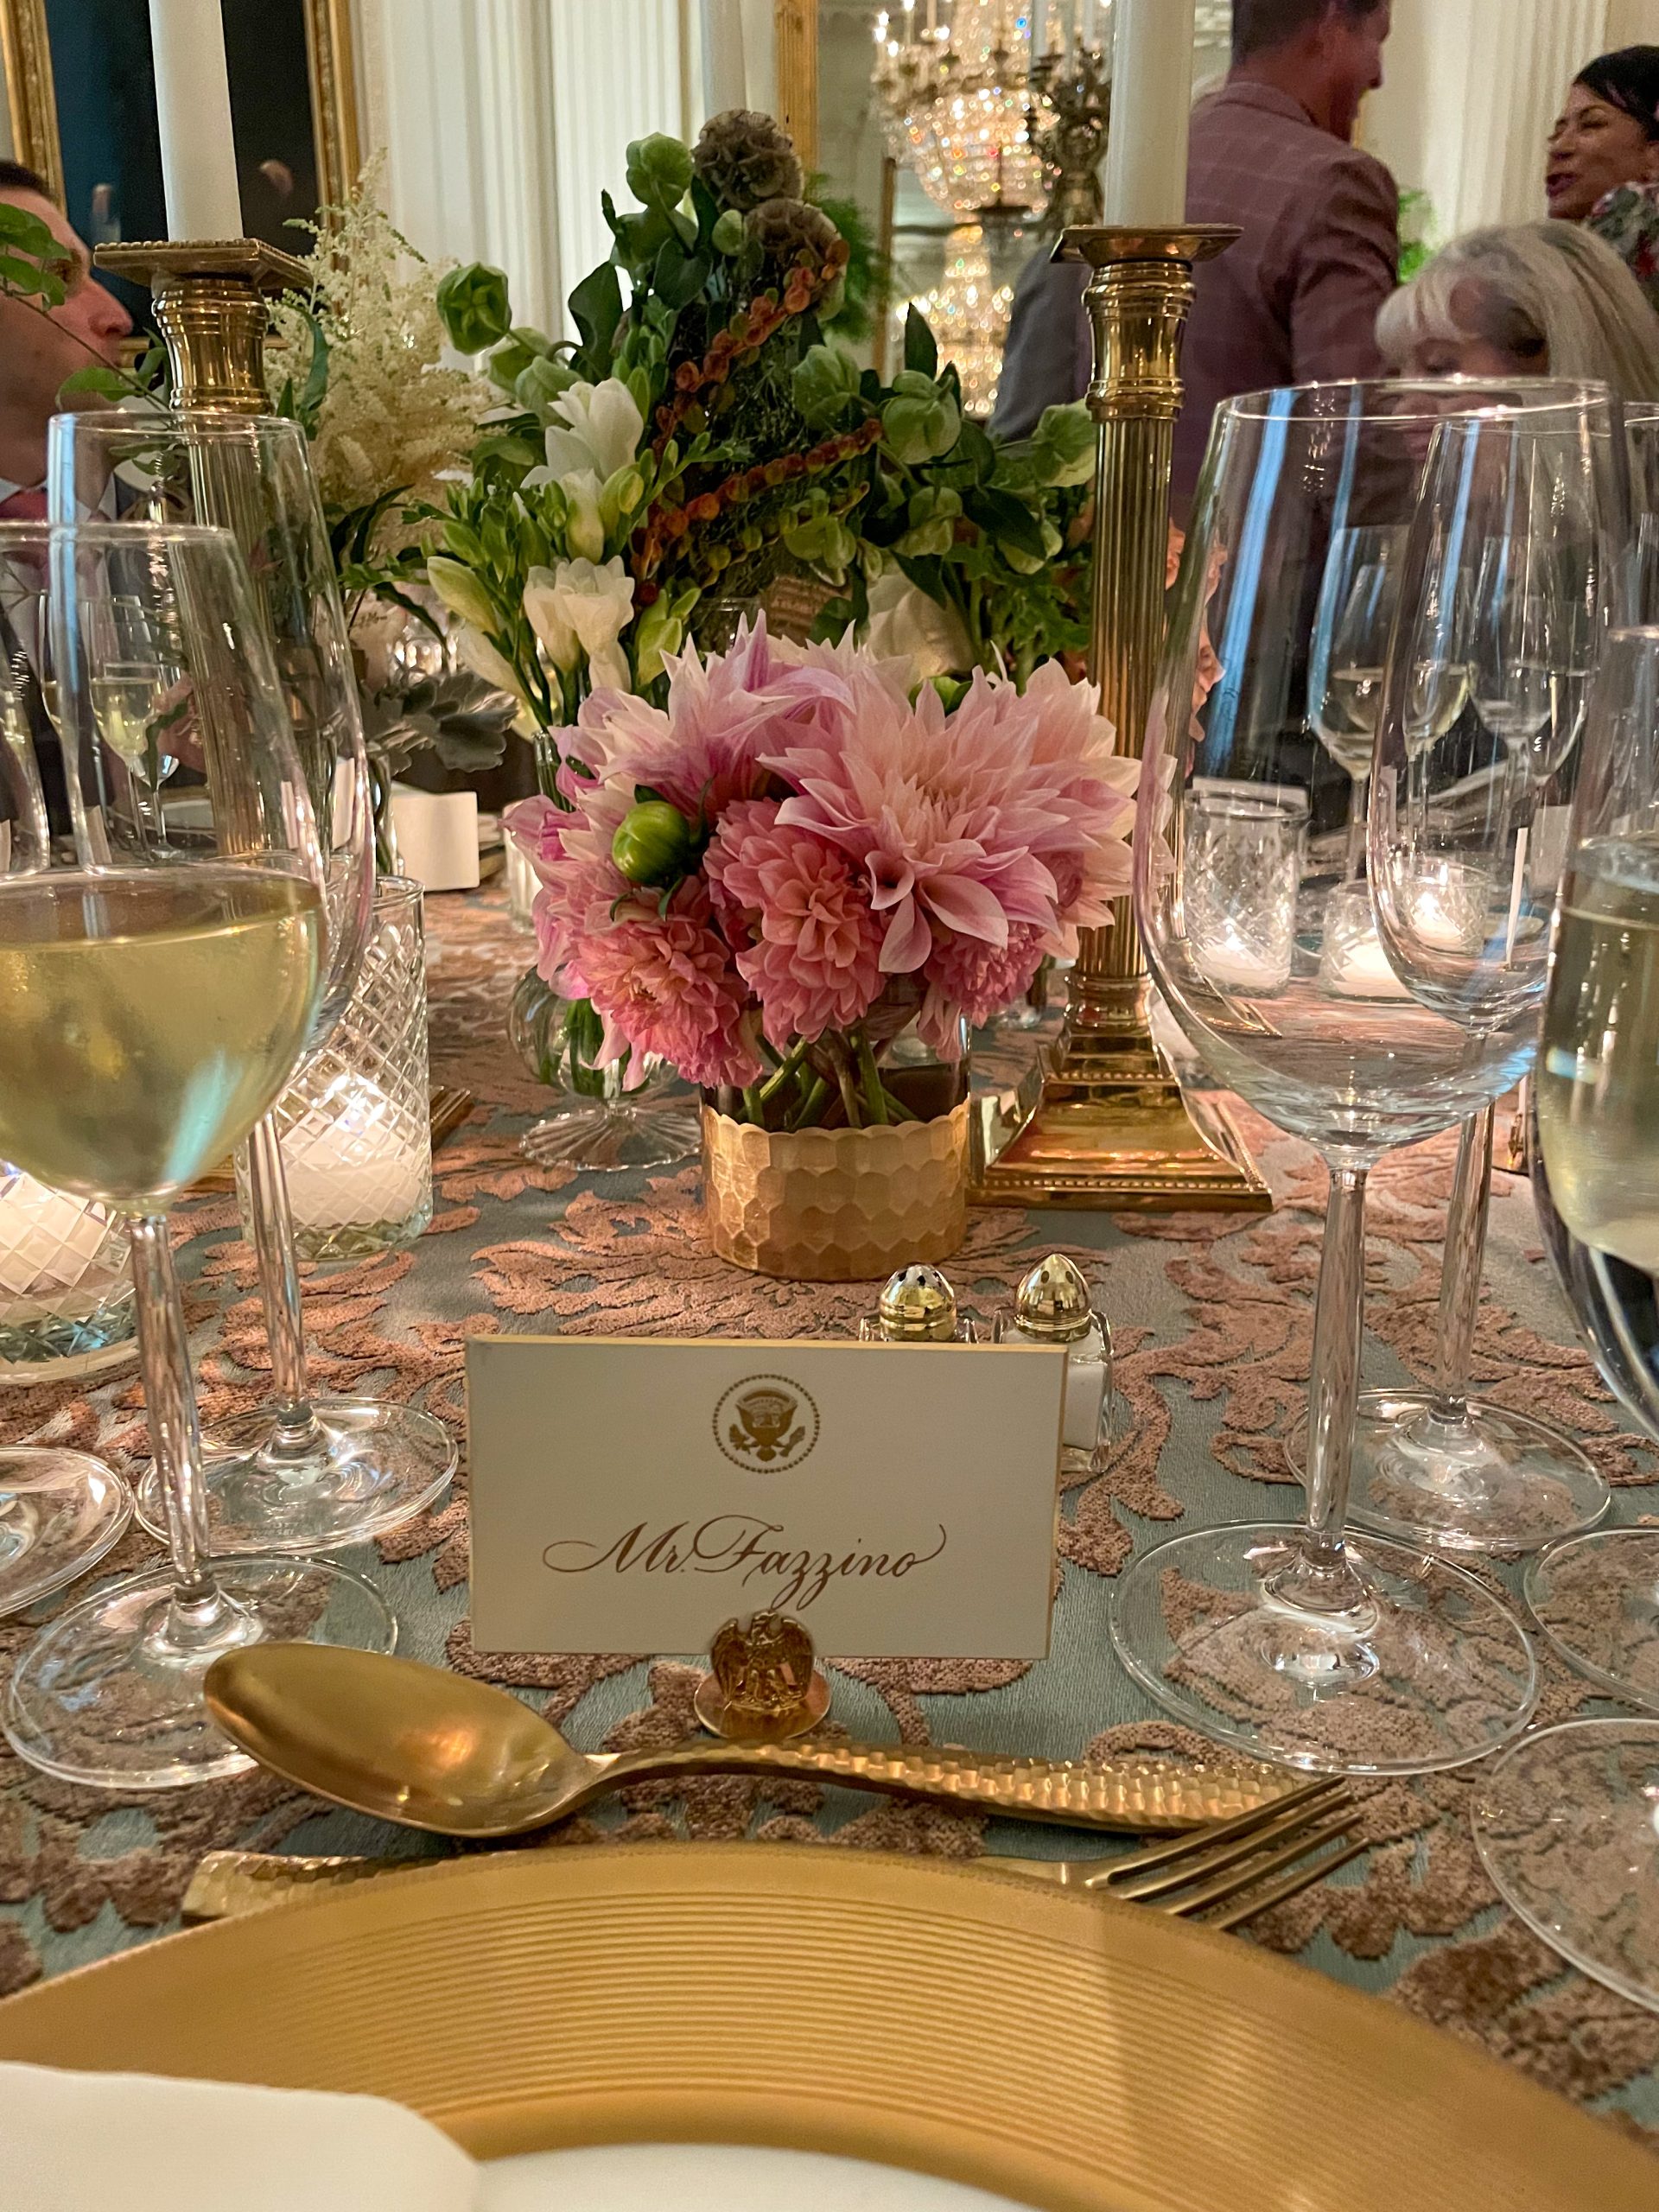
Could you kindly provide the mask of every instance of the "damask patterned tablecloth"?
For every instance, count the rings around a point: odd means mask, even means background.
[[[1114,1327],[1128,1420],[1106,1470],[1066,1493],[1052,1654],[1045,1663],[853,1662],[834,1669],[834,1719],[855,1736],[1071,1758],[1125,1747],[1197,1746],[1153,1710],[1110,1656],[1106,1624],[1113,1579],[1133,1553],[1182,1522],[1294,1516],[1298,1501],[1281,1444],[1302,1420],[1325,1178],[1313,1154],[1252,1120],[1249,1135],[1279,1201],[1267,1218],[976,1212],[952,1275],[967,1309],[988,1316],[1039,1252],[1061,1245],[1084,1259]],[[493,1331],[810,1336],[849,1332],[872,1302],[871,1287],[773,1283],[715,1261],[700,1236],[696,1169],[601,1179],[527,1166],[517,1139],[545,1101],[505,1043],[504,1007],[531,950],[490,893],[428,901],[435,1078],[470,1087],[479,1107],[437,1156],[438,1211],[416,1250],[307,1276],[304,1296],[316,1384],[416,1398],[461,1430],[467,1339]],[[1377,1787],[1363,1814],[1374,1847],[1327,1884],[1254,1923],[1248,1937],[1394,2001],[1659,2142],[1659,2020],[1566,1967],[1495,1899],[1470,1840],[1468,1772]],[[196,1860],[210,1847],[433,1853],[442,1842],[330,1810],[265,1774],[140,1800],[77,1790],[33,1773],[0,1745],[0,1994],[169,1930]],[[468,1626],[465,1464],[440,1510],[346,1560],[375,1575],[397,1610],[404,1651],[525,1691],[582,1747],[652,1745],[687,1732],[697,1669],[682,1659],[476,1656]],[[1548,1269],[1525,1184],[1498,1175],[1477,1357],[1478,1386],[1574,1428],[1614,1485],[1618,1519],[1655,1518],[1659,1457],[1631,1433],[1600,1385]],[[550,1842],[753,1836],[959,1857],[998,1851],[1049,1856],[1092,1846],[1059,1832],[833,1790],[730,1779],[642,1786],[559,1831]],[[1451,1136],[1389,1159],[1374,1177],[1366,1378],[1382,1383],[1431,1370],[1443,1217],[1454,1142]],[[181,1259],[206,1423],[258,1402],[269,1370],[250,1257],[231,1200],[213,1198],[181,1217]],[[0,1389],[0,1440],[62,1440],[123,1461],[143,1445],[142,1395],[130,1371],[87,1395],[66,1386]],[[1541,1719],[1609,1710],[1548,1656]],[[130,1567],[155,1548],[135,1531],[107,1565]],[[32,1630],[0,1622],[0,1665]]]

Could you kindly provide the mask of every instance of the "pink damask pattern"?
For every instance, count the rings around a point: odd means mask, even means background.
[[[471,1088],[478,1108],[437,1157],[437,1218],[416,1250],[308,1275],[305,1287],[314,1372],[320,1386],[416,1396],[462,1431],[464,1349],[474,1334],[512,1330],[799,1337],[849,1331],[871,1303],[871,1287],[778,1283],[744,1274],[712,1258],[701,1236],[696,1169],[665,1173],[622,1192],[524,1162],[516,1141],[542,1097],[504,1041],[503,1007],[528,951],[488,897],[429,902],[434,1079]],[[1266,1219],[1176,1217],[1104,1224],[978,1212],[952,1274],[966,1309],[988,1319],[1039,1251],[1061,1244],[1109,1285],[1117,1268],[1154,1269],[1159,1292],[1117,1313],[1117,1382],[1129,1411],[1103,1472],[1075,1484],[1065,1500],[1060,1547],[1068,1579],[1115,1576],[1134,1549],[1135,1524],[1171,1522],[1194,1510],[1189,1471],[1195,1451],[1216,1479],[1285,1484],[1284,1441],[1302,1418],[1324,1174],[1305,1152],[1253,1123],[1281,1204]],[[1467,1775],[1376,1786],[1363,1812],[1373,1848],[1362,1862],[1252,1926],[1249,1938],[1377,1986],[1414,2012],[1634,2127],[1659,2122],[1659,2021],[1572,1972],[1496,1905],[1469,1839]],[[200,1853],[218,1845],[276,1848],[318,1809],[264,1775],[128,1803],[48,1782],[0,1750],[0,1993],[169,1925]],[[597,1732],[614,1749],[671,1740],[689,1730],[696,1671],[671,1662],[577,1656],[480,1656],[473,1650],[462,1599],[468,1561],[465,1467],[449,1498],[379,1546],[382,1567],[403,1617],[457,1669],[541,1693],[557,1723],[638,1683],[631,1709]],[[1572,1426],[1621,1490],[1656,1480],[1655,1452],[1623,1427],[1548,1281],[1513,1179],[1503,1178],[1478,1348],[1477,1385]],[[984,1817],[731,1778],[631,1790],[613,1814],[569,1822],[556,1842],[757,1835],[961,1858],[995,1846]],[[1432,1366],[1440,1242],[1452,1154],[1450,1137],[1389,1160],[1374,1179],[1368,1321],[1374,1338],[1418,1373]],[[269,1370],[251,1266],[228,1199],[198,1205],[179,1225],[205,1421],[258,1402]],[[925,1742],[938,1724],[927,1700],[1007,1691],[1046,1711],[1053,1686],[1026,1665],[887,1662],[838,1668],[866,1715],[873,1698],[902,1741]],[[130,1375],[88,1396],[62,1386],[0,1392],[0,1440],[59,1439],[123,1459],[143,1450],[143,1391]],[[1141,1718],[1032,1748],[1099,1756],[1133,1746],[1197,1751],[1197,1740],[1165,1721]],[[1541,1719],[1562,1718],[1589,1701],[1585,1687],[1550,1664]],[[132,1565],[153,1548],[141,1535],[126,1540],[112,1565]],[[0,1622],[0,1666],[31,1630]],[[973,1740],[972,1707],[950,1715],[956,1738]],[[1208,1453],[1185,1431],[1201,1415]]]

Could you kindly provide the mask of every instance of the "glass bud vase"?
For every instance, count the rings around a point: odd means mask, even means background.
[[[294,1223],[296,1254],[313,1262],[350,1262],[410,1245],[429,1224],[433,1209],[428,1032],[421,886],[408,879],[382,876],[377,883],[371,931],[353,994],[338,1024],[275,1109]],[[238,1153],[238,1194],[245,1224],[250,1208]]]
[[[54,1191],[10,1164],[0,1160],[0,1383],[88,1377],[126,1362],[134,1356],[134,1294],[129,1268],[129,1239],[122,1217],[99,1204]]]
[[[521,978],[510,1004],[509,1038],[530,1074],[558,1095],[559,1103],[520,1141],[524,1157],[537,1166],[563,1165],[598,1173],[658,1167],[690,1157],[699,1148],[700,1129],[696,1100],[677,1084],[672,1070],[654,1057],[638,1058],[629,1053],[604,1066],[594,1065],[603,1037],[601,1019],[588,1001],[563,999],[532,968]]]

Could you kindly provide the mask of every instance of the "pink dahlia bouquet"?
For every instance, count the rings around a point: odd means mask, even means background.
[[[1026,993],[1044,956],[1073,952],[1078,927],[1104,924],[1131,878],[1127,840],[1137,763],[1119,758],[1095,692],[1048,662],[1025,685],[978,672],[950,704],[932,684],[912,690],[910,665],[847,645],[794,648],[772,641],[760,618],[724,656],[671,658],[666,708],[616,690],[595,690],[563,736],[558,798],[533,798],[511,810],[507,824],[542,884],[535,908],[541,976],[566,999],[589,1001],[603,1027],[596,1065],[629,1055],[661,1057],[734,1115],[776,1129],[912,1117],[886,1054],[910,1024],[943,1059],[959,1058],[963,1034]]]

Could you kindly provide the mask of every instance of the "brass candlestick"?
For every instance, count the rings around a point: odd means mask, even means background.
[[[1141,229],[1089,226],[1065,230],[1054,257],[1086,262],[1093,271],[1084,295],[1094,340],[1094,372],[1087,399],[1098,426],[1090,671],[1124,753],[1140,757],[1162,641],[1173,431],[1183,398],[1179,367],[1181,337],[1193,296],[1192,267],[1224,251],[1240,233],[1224,226]],[[1084,931],[1059,1050],[1033,1119],[989,1166],[974,1196],[982,1203],[1151,1211],[1201,1209],[1268,1210],[1272,1200],[1224,1109],[1212,1096],[1186,1100],[1149,1032],[1147,969],[1130,900],[1117,901],[1111,929]]]
[[[289,289],[305,290],[310,280],[305,264],[258,239],[134,242],[97,248],[96,265],[151,287],[157,325],[169,357],[175,405],[181,409],[214,409],[257,416],[270,411],[262,370],[270,299]]]

